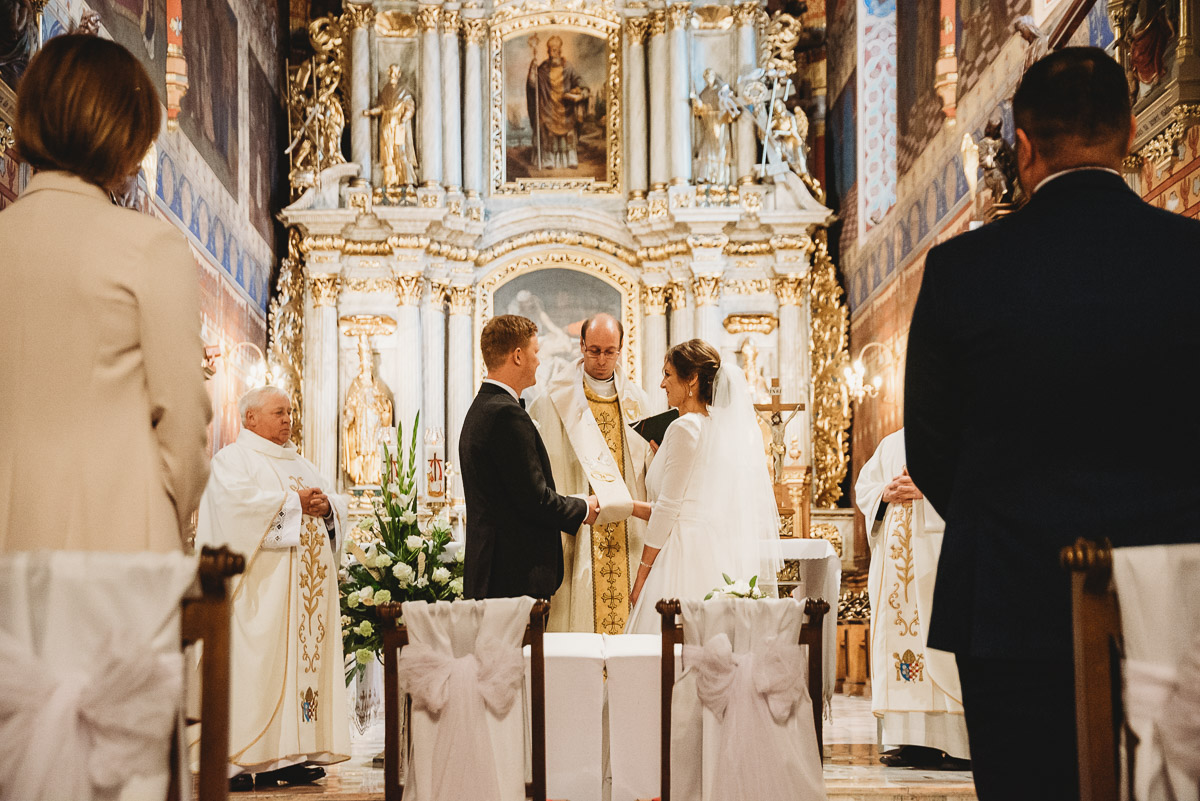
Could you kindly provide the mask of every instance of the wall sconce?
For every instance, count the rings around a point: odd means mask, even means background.
[[[253,342],[243,341],[234,345],[224,354],[219,346],[205,346],[203,366],[206,378],[210,378],[216,373],[216,361],[223,355],[229,356],[244,347],[253,350],[257,357],[259,363],[248,372],[248,383],[251,388],[261,387],[272,383],[272,376],[263,350]]]
[[[866,375],[866,368],[863,360],[865,355],[873,349],[878,349],[883,352],[886,365],[894,365],[896,360],[896,354],[890,347],[880,342],[871,342],[862,348],[850,366],[844,368],[843,374],[846,381],[848,394],[854,403],[860,403],[866,398],[874,398],[878,396],[883,386],[883,374],[878,374],[868,381]]]

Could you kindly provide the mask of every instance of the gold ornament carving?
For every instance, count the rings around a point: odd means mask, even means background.
[[[740,27],[755,25],[759,16],[760,8],[757,2],[739,3],[733,10],[735,24]]]
[[[849,446],[850,406],[845,383],[841,379],[849,361],[848,346],[848,313],[834,263],[828,253],[826,231],[822,229],[813,236],[816,246],[813,258],[812,279],[809,288],[809,301],[812,317],[810,343],[813,406],[811,415],[813,431],[812,464],[814,476],[813,499],[816,508],[834,508],[842,493],[841,486],[849,465]]]
[[[569,230],[549,229],[518,235],[502,241],[478,253],[474,258],[477,266],[483,266],[512,252],[529,246],[560,245],[576,246],[598,251],[617,257],[631,266],[638,266],[639,260],[637,252],[598,236]]]
[[[669,285],[667,293],[667,300],[671,311],[680,311],[688,309],[687,285],[680,281],[675,281]]]
[[[770,244],[765,242],[731,242],[725,249],[726,254],[732,256],[744,256],[767,255],[774,252]]]
[[[668,213],[668,204],[666,198],[662,197],[651,198],[649,205],[649,215],[651,219],[658,219],[666,217]]]
[[[768,241],[773,251],[796,250],[811,250],[814,246],[811,237],[804,235],[799,236],[779,235],[775,235]]]
[[[419,304],[423,291],[423,277],[418,274],[395,275],[394,284],[397,297],[401,306],[414,306]]]
[[[628,222],[643,222],[647,220],[649,216],[649,207],[646,203],[642,202],[643,203],[631,204],[627,207],[626,217]]]
[[[15,140],[12,127],[6,122],[0,120],[0,157],[4,157],[9,149],[15,145]]]
[[[488,33],[488,23],[486,19],[470,18],[466,18],[462,20],[462,27],[467,44],[479,45],[486,41]]]
[[[658,316],[665,314],[667,298],[668,287],[664,285],[649,285],[643,287],[643,305],[645,314]]]
[[[437,31],[442,14],[442,7],[434,5],[422,5],[418,7],[417,16],[417,21],[418,29],[423,33],[428,33]]]
[[[340,146],[348,107],[342,78],[350,73],[343,21],[333,15],[313,20],[308,27],[309,38],[315,55],[287,74],[287,104],[289,145],[284,152],[289,158],[289,180],[294,198],[307,188],[315,185],[322,170],[346,162]]]
[[[734,10],[728,6],[714,5],[696,7],[691,20],[693,27],[702,30],[724,30],[730,28],[734,21]]]
[[[837,526],[831,523],[820,523],[813,526],[812,533],[812,538],[817,538],[824,539],[830,542],[839,559],[843,556],[843,538]]]
[[[721,290],[721,277],[714,275],[702,275],[695,278],[693,282],[693,290],[697,306],[702,307],[715,305],[719,302]]]
[[[439,204],[439,195],[435,193],[420,194],[420,203],[423,208],[436,208]]]
[[[687,245],[693,249],[724,249],[730,240],[726,234],[693,234],[687,237]]]
[[[395,282],[392,278],[380,277],[372,278],[357,278],[343,279],[342,284],[343,290],[373,294],[391,292],[395,286]]]
[[[778,318],[771,314],[733,314],[726,317],[723,324],[726,331],[731,334],[757,333],[768,334],[775,330],[778,324]]]
[[[471,313],[473,304],[473,288],[469,286],[457,285],[449,286],[449,306],[451,314],[467,314]]]
[[[1153,138],[1137,152],[1137,156],[1152,163],[1159,167],[1167,167],[1176,156],[1178,145],[1188,127],[1182,122],[1177,120],[1169,124],[1164,131]]]
[[[776,295],[781,306],[797,306],[802,304],[805,298],[805,280],[803,276],[789,274],[776,277],[775,284]]]
[[[338,297],[341,287],[341,278],[334,274],[310,275],[308,283],[314,307],[336,306]]]
[[[771,279],[765,278],[743,279],[728,279],[723,282],[723,291],[728,292],[734,295],[740,295],[763,294],[771,292],[773,285]]]
[[[378,36],[393,38],[414,38],[418,31],[416,19],[412,14],[399,11],[387,11],[377,14],[375,21],[375,31]]]
[[[298,228],[292,226],[288,232],[288,256],[281,260],[273,297],[268,309],[268,335],[267,360],[273,383],[286,393],[290,399],[293,415],[292,442],[300,447],[303,433],[302,388],[304,357],[304,312],[303,307],[304,277],[304,262],[300,247],[302,236]]]
[[[648,15],[649,25],[649,34],[651,37],[665,34],[666,28],[666,12],[661,9],[655,9]]]
[[[672,3],[667,10],[667,17],[668,27],[673,30],[680,30],[687,26],[691,9],[690,3],[683,2],[679,3]]]
[[[685,192],[681,192],[670,196],[671,207],[679,209],[687,209],[692,207],[693,203],[693,198],[691,194]]]
[[[458,36],[461,18],[460,12],[456,10],[444,10],[442,17],[442,33]]]
[[[640,46],[643,44],[649,28],[649,19],[644,16],[634,16],[625,19],[625,31],[626,43],[631,46]]]
[[[1136,154],[1130,154],[1123,159],[1122,164],[1122,169],[1128,173],[1135,173],[1140,171],[1144,163],[1144,158]]]
[[[347,25],[352,29],[361,28],[368,28],[373,24],[376,14],[374,7],[370,5],[354,4],[348,3],[344,5],[344,12],[342,16],[343,25]]]
[[[429,284],[429,302],[432,307],[439,310],[446,305],[450,292],[450,285],[432,280]]]
[[[797,67],[795,51],[799,43],[803,27],[799,20],[790,14],[778,11],[771,18],[767,26],[766,43],[770,54],[768,64],[770,68],[779,70],[785,75],[790,75],[796,72]]]

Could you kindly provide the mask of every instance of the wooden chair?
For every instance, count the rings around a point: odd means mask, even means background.
[[[383,626],[385,719],[385,801],[400,801],[403,796],[398,756],[400,751],[401,702],[397,671],[400,649],[408,644],[408,630],[399,623],[402,605],[398,603],[389,603],[376,607]],[[526,795],[534,801],[546,801],[545,678],[544,637],[550,603],[539,599],[533,606],[523,642],[531,648],[531,729],[532,733],[531,762],[532,781],[526,784]]]
[[[1100,544],[1081,538],[1074,545],[1063,549],[1060,555],[1061,564],[1071,573],[1071,584],[1078,755],[1081,801],[1115,801],[1119,798],[1120,730],[1124,724],[1121,699],[1121,660],[1122,648],[1120,618],[1116,595],[1112,588],[1112,545],[1107,541]]]
[[[204,645],[200,668],[201,702],[199,721],[189,719],[187,723],[201,722],[198,791],[198,801],[223,801],[227,798],[229,783],[227,770],[230,708],[230,636],[231,600],[227,591],[227,579],[245,570],[245,558],[223,546],[217,549],[204,546],[197,566],[202,595],[182,600],[181,642],[184,647],[200,642]],[[177,801],[179,782],[172,779],[169,797],[170,801]],[[179,766],[181,762],[176,753],[172,765]],[[180,746],[177,738],[175,748]]]
[[[671,712],[675,675],[675,645],[683,643],[683,625],[675,620],[681,612],[681,604],[677,599],[663,600],[655,605],[662,618],[661,701],[661,801],[670,801],[671,755]],[[822,620],[831,607],[824,599],[808,599],[805,609],[808,619],[801,629],[798,644],[808,646],[808,690],[811,698],[818,748],[823,762],[823,744],[822,721],[823,703]]]

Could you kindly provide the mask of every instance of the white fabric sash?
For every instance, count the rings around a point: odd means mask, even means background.
[[[110,642],[104,652],[96,655],[91,670],[59,669],[32,655],[16,639],[0,630],[0,743],[0,785],[4,790],[4,801],[55,801],[92,798],[94,790],[112,791],[133,776],[163,769],[152,761],[157,747],[169,738],[182,700],[182,653],[154,655],[149,643]]]
[[[1123,665],[1126,713],[1132,730],[1149,734],[1150,742],[1138,743],[1135,769],[1140,801],[1195,801],[1200,780],[1200,649],[1192,648],[1178,670],[1153,662],[1128,660]]]

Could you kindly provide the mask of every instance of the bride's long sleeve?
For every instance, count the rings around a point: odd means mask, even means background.
[[[662,487],[653,505],[644,540],[646,545],[659,550],[664,546],[675,524],[694,470],[701,431],[700,420],[694,415],[685,415],[674,422],[668,429],[662,446],[654,458],[656,462],[662,461]]]

